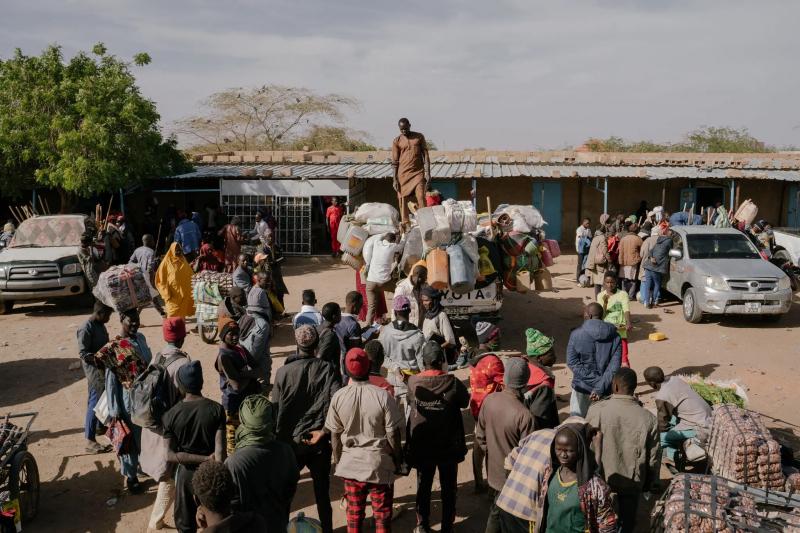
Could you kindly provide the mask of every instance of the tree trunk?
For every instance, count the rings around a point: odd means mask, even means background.
[[[76,196],[72,193],[62,188],[58,188],[59,197],[60,201],[59,214],[67,214],[71,213],[74,208],[76,204]]]

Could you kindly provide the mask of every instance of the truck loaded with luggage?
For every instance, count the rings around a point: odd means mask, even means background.
[[[337,238],[341,245],[343,262],[359,272],[367,268],[362,254],[367,240],[374,236],[388,233],[403,234],[399,240],[402,251],[386,291],[410,274],[415,265],[422,264],[427,268],[427,283],[443,293],[442,305],[455,323],[499,319],[504,290],[524,293],[530,290],[547,290],[552,288],[552,279],[547,269],[560,254],[558,243],[545,237],[544,221],[539,211],[531,206],[501,204],[492,212],[478,214],[472,202],[448,199],[440,204],[419,208],[412,214],[409,224],[401,228],[398,212],[392,205],[380,203],[363,203],[350,215],[346,215],[338,229]]]

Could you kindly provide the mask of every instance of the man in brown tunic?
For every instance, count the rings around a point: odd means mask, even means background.
[[[411,131],[408,118],[401,118],[398,123],[401,134],[394,139],[392,147],[392,161],[394,168],[394,175],[393,186],[398,195],[398,200],[402,223],[408,222],[408,211],[405,199],[414,195],[418,207],[425,207],[425,191],[428,187],[430,178],[430,159],[424,135],[420,133]]]

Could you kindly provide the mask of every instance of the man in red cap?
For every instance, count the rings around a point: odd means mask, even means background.
[[[345,369],[351,379],[348,385],[333,395],[323,431],[330,434],[336,475],[343,478],[347,503],[347,533],[360,533],[364,522],[366,502],[368,494],[372,505],[376,533],[391,532],[394,474],[402,464],[401,445],[403,417],[397,404],[386,390],[369,382],[370,360],[362,348],[353,348],[345,355]]]

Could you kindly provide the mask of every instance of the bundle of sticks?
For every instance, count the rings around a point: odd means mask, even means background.
[[[39,196],[38,200],[39,205],[38,209],[31,201],[30,203],[17,206],[10,205],[9,209],[18,224],[29,218],[31,218],[37,215],[48,215],[52,213],[46,198]]]

